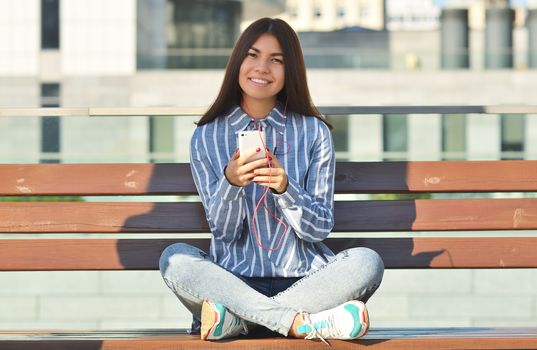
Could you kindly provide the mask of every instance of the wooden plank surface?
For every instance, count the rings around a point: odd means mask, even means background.
[[[537,161],[528,160],[514,161],[460,161],[438,162],[338,162],[336,167],[335,188],[337,193],[397,193],[420,192],[482,192],[537,191]],[[21,165],[5,164],[0,165],[0,195],[18,195],[22,196],[39,195],[104,195],[123,194],[127,195],[182,194],[196,194],[188,163],[180,164],[25,164]]]
[[[102,331],[32,332],[0,332],[0,347],[16,350],[40,349],[38,350],[90,349],[94,350],[101,349],[111,350],[136,349],[152,350],[179,349],[327,349],[325,344],[319,341],[295,339],[276,336],[261,338],[247,337],[230,339],[223,341],[201,341],[198,336],[189,335],[180,330],[132,330],[130,331]],[[537,328],[490,328],[486,327],[476,328],[395,328],[373,329],[363,338],[355,341],[328,340],[334,349],[354,349],[359,348],[392,350],[401,349],[537,349]]]
[[[451,192],[482,192],[537,191],[537,161],[524,160],[520,161],[425,161],[403,162],[339,162],[336,167],[336,187],[339,193],[389,193],[428,192],[432,193]]]
[[[209,229],[201,203],[197,202],[127,202],[0,202],[0,232],[9,233],[45,232],[60,233],[66,232],[73,233],[185,232],[208,233]],[[334,232],[405,231],[491,230],[537,229],[537,198],[520,198],[518,199],[456,199],[372,201],[341,201],[335,203],[335,221]]]
[[[113,233],[126,232],[210,232],[201,203],[197,202],[169,202],[165,203],[133,202],[124,203],[102,202],[0,202],[0,232],[11,233],[17,233],[31,232],[35,233],[56,232],[86,233],[91,232]]]
[[[8,164],[0,165],[0,195],[113,195],[117,194],[134,195],[185,194],[197,194],[188,163],[180,164],[20,164]]]
[[[5,271],[28,270],[145,270],[158,269],[158,263],[161,252],[169,245],[179,241],[194,245],[208,251],[209,239],[162,239],[148,238],[144,239],[11,239],[0,241],[0,269]],[[331,238],[326,241],[327,245],[336,252],[353,247],[368,247],[378,252],[382,257],[387,268],[537,268],[537,238],[532,237],[506,238],[487,238]]]

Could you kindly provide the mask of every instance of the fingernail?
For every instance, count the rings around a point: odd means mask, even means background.
[[[260,152],[262,150],[260,148],[256,148],[256,152]]]

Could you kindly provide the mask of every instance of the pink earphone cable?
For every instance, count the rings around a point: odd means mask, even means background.
[[[252,225],[256,241],[256,242],[260,247],[269,251],[275,251],[279,249],[282,243],[284,238],[287,231],[287,224],[282,220],[274,215],[266,205],[266,197],[270,187],[267,186],[264,191],[254,210],[252,217]],[[262,244],[259,234],[256,227],[256,220],[258,209],[261,203],[263,203],[264,208],[271,216],[273,218],[281,224],[283,225],[283,231],[276,247],[268,247]],[[279,133],[277,133],[276,149],[280,139],[285,123],[285,118],[287,110],[287,100],[286,102],[282,119],[282,126]],[[269,173],[269,183],[271,182],[272,174],[272,160],[269,156],[267,152],[264,153],[268,161]],[[267,150],[267,148],[264,140],[263,140],[260,127],[258,125],[257,129],[264,149]],[[287,142],[288,148],[286,154],[289,152],[290,145]]]

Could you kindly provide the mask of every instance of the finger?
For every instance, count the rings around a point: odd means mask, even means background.
[[[251,165],[252,169],[263,168],[268,168],[268,163],[269,165],[270,160],[265,157],[261,159],[255,160],[247,164]]]
[[[274,168],[283,168],[281,164],[278,159],[274,156],[272,156],[271,162],[271,166]]]
[[[261,175],[280,176],[284,174],[284,172],[282,168],[281,168],[269,167],[271,168],[258,168],[253,171],[256,175]]]
[[[280,168],[282,167],[281,164],[276,157],[271,151],[267,149],[267,155],[269,159],[271,162],[271,167]]]
[[[232,155],[231,158],[231,160],[235,160],[239,158],[240,154],[239,149],[236,149]]]
[[[268,184],[272,183],[268,178],[264,177],[255,177],[252,181],[258,184]]]
[[[240,176],[240,179],[243,181],[252,181],[255,177],[256,175],[252,173],[247,173],[245,174]]]
[[[283,179],[281,177],[269,176],[255,176],[253,179],[254,182],[259,183],[271,183],[273,184],[282,182]]]
[[[257,160],[247,163],[241,167],[241,171],[245,173],[253,172],[256,170],[254,169],[263,168],[267,168],[268,164],[268,160],[265,158]]]

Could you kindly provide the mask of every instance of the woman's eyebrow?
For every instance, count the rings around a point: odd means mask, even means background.
[[[274,53],[270,54],[271,57],[276,56],[282,56],[282,57],[284,56],[283,53]],[[251,47],[250,50],[252,50],[256,52],[256,53],[260,53],[261,51],[258,49],[254,47]]]

